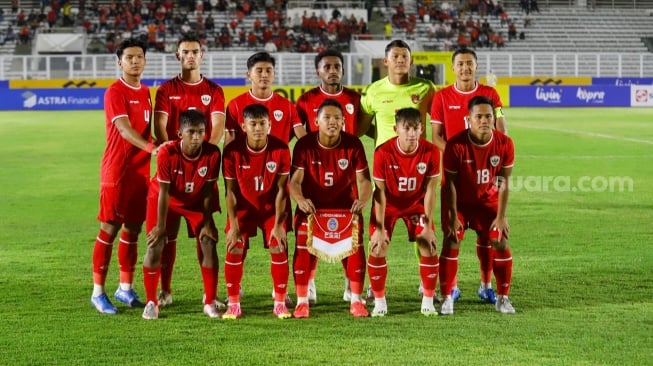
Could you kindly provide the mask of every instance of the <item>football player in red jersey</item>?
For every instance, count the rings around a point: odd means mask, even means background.
[[[229,299],[228,309],[223,315],[223,319],[236,319],[241,316],[240,297],[240,287],[243,271],[245,253],[249,248],[249,239],[256,236],[258,228],[262,229],[264,246],[269,249],[271,261],[270,270],[274,286],[274,299],[273,314],[281,319],[291,317],[285,303],[289,273],[287,243],[287,234],[292,224],[287,184],[290,171],[290,152],[286,143],[268,134],[270,126],[269,112],[265,106],[258,104],[251,104],[243,110],[243,129],[246,134],[237,136],[235,140],[225,147],[223,157],[223,174],[225,181],[227,216],[226,236],[225,277]]]
[[[342,131],[344,120],[342,106],[336,100],[326,99],[319,108],[317,118],[319,128],[318,132],[313,132],[298,141],[294,147],[292,159],[293,171],[290,181],[290,194],[298,204],[295,213],[296,244],[293,261],[293,267],[297,299],[297,305],[293,315],[297,318],[309,318],[308,285],[310,274],[310,261],[318,259],[308,251],[308,215],[315,213],[319,209],[340,209],[348,211],[357,216],[359,224],[357,243],[354,253],[349,256],[347,262],[347,272],[351,288],[350,313],[355,317],[367,317],[368,313],[361,298],[365,274],[365,254],[362,242],[363,227],[362,212],[371,197],[371,183],[367,161],[362,143],[357,137]]]
[[[435,316],[434,298],[438,272],[438,261],[434,228],[433,212],[435,205],[435,193],[437,189],[437,178],[440,174],[440,153],[436,146],[422,138],[422,125],[420,111],[414,108],[404,108],[397,111],[395,129],[397,136],[385,142],[375,150],[373,176],[375,184],[373,204],[370,222],[370,251],[368,259],[368,272],[373,293],[375,306],[372,312],[373,317],[385,316],[387,312],[387,304],[385,294],[385,284],[388,271],[386,261],[387,251],[396,221],[401,218],[407,226],[409,241],[418,243],[419,253],[419,271],[423,289],[421,312],[426,316]]]
[[[122,76],[108,88],[104,97],[106,140],[106,146],[101,164],[100,185],[100,205],[98,217],[100,228],[94,245],[93,256],[93,288],[91,303],[100,313],[116,314],[117,310],[106,296],[105,283],[112,254],[114,240],[121,231],[117,253],[120,269],[120,283],[115,295],[115,299],[131,307],[143,307],[132,286],[137,256],[137,240],[145,219],[146,201],[150,171],[150,157],[159,151],[151,139],[151,104],[149,88],[141,83],[141,77],[146,64],[146,45],[137,39],[125,39],[117,48],[118,65],[122,70]]]
[[[175,56],[181,67],[181,72],[176,76],[162,84],[157,91],[154,117],[154,132],[159,142],[179,139],[179,117],[182,112],[193,109],[203,113],[207,121],[205,139],[217,147],[223,136],[225,120],[225,98],[221,86],[203,76],[200,70],[201,63],[204,55],[199,38],[191,34],[183,35],[178,41]],[[173,300],[171,283],[174,264],[176,259],[177,237],[169,237],[161,259],[161,291],[159,295],[159,307],[172,304]],[[197,247],[198,261],[201,261],[201,249]],[[180,226],[178,222],[169,224]],[[168,231],[176,233],[179,229]]]
[[[493,102],[496,121],[495,128],[501,132],[507,135],[506,123],[502,108],[502,103],[497,92],[493,87],[481,84],[476,81],[477,57],[474,50],[463,48],[455,51],[452,56],[453,70],[456,77],[455,83],[437,92],[433,99],[431,111],[432,142],[438,146],[443,153],[447,141],[460,132],[469,128],[468,112],[467,105],[474,96],[486,96]],[[478,292],[478,297],[488,303],[496,303],[496,297],[491,283],[492,273],[492,260],[490,256],[491,249],[488,245],[477,243],[476,250],[480,265],[481,281]],[[453,298],[455,302],[460,296],[460,292],[454,280]]]
[[[220,171],[221,155],[218,147],[205,141],[206,118],[204,114],[196,110],[190,110],[180,113],[179,134],[180,140],[161,146],[157,158],[157,172],[151,183],[147,201],[148,205],[146,223],[148,247],[143,262],[144,283],[146,294],[146,304],[143,314],[143,319],[158,319],[158,308],[157,287],[161,271],[161,255],[169,237],[176,237],[181,216],[186,219],[190,237],[195,237],[202,254],[200,263],[205,295],[203,312],[211,318],[219,317],[218,311],[215,301],[217,289],[218,260],[216,246],[218,235],[212,216],[213,212],[219,211],[219,196],[214,188]]]
[[[307,131],[314,132],[318,130],[317,119],[317,111],[324,100],[329,99],[337,100],[344,108],[343,114],[344,120],[343,131],[357,136],[361,135],[358,125],[358,118],[360,106],[360,94],[354,90],[342,86],[342,79],[344,75],[343,56],[340,52],[334,49],[328,49],[317,54],[314,61],[317,75],[321,81],[320,85],[309,90],[301,95],[296,103],[298,113]],[[312,267],[309,283],[309,303],[316,304],[317,292],[314,279],[316,267]],[[343,299],[349,302],[351,298],[351,291],[346,273],[346,257],[342,262],[345,272],[345,287]],[[311,264],[317,266],[317,261],[312,261]]]
[[[497,297],[495,305],[497,311],[507,314],[516,312],[508,298],[511,281],[513,261],[508,244],[509,228],[506,216],[509,191],[509,180],[514,162],[514,146],[512,140],[506,135],[494,129],[494,106],[490,98],[478,96],[471,99],[468,105],[468,119],[470,127],[448,140],[443,157],[443,165],[445,177],[442,193],[442,227],[444,235],[442,251],[440,257],[440,287],[443,298],[440,312],[444,315],[453,314],[452,288],[457,274],[460,239],[459,233],[468,228],[475,231],[480,244],[490,246],[490,256],[497,285]]]
[[[229,102],[226,113],[225,141],[224,146],[233,141],[238,134],[244,134],[242,127],[243,121],[243,109],[252,104],[262,104],[269,110],[271,126],[269,134],[287,143],[295,136],[299,139],[305,135],[306,131],[297,113],[296,107],[292,102],[272,90],[275,74],[275,59],[268,52],[258,52],[248,58],[247,63],[247,76],[252,85],[250,90],[236,97]]]

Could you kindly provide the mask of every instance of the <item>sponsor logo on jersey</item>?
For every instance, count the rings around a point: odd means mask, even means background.
[[[461,106],[457,105],[450,105],[449,104],[448,109],[452,109],[459,110],[461,109]]]
[[[490,162],[493,167],[497,167],[500,161],[500,157],[496,155],[494,155],[490,157]]]
[[[420,96],[417,94],[412,94],[411,96],[411,100],[413,104],[419,104],[420,100]]]
[[[348,104],[347,103],[345,107],[346,111],[350,114],[353,114],[354,112],[354,108],[353,104],[349,103]]]
[[[341,170],[343,170],[347,169],[348,165],[348,160],[343,158],[338,160],[338,165]]]
[[[467,159],[462,161],[465,163],[469,163],[467,164],[472,163],[475,161],[473,160],[469,160]]]
[[[181,100],[181,96],[169,96],[169,99],[172,100]]]
[[[273,110],[273,116],[276,121],[281,121],[281,118],[282,120],[284,114],[283,111],[279,110],[275,110],[274,112]]]
[[[425,174],[427,166],[426,163],[422,162],[419,162],[417,165],[417,170],[419,174]]]
[[[204,104],[202,105],[208,106],[211,101],[211,96],[207,94],[205,94],[201,96],[201,102]]]
[[[198,168],[198,173],[200,176],[201,177],[205,177],[208,171],[208,168],[205,166]]]
[[[277,166],[276,162],[272,161],[268,162],[267,161],[266,166],[267,170],[271,173],[274,173],[276,171],[277,167]]]

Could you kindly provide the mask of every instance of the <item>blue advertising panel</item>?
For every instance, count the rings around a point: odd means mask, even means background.
[[[600,106],[609,107],[626,107],[631,105],[630,96],[630,87],[614,86],[586,86],[510,86],[510,107],[594,107]]]
[[[59,89],[0,89],[0,110],[96,110],[103,109],[104,96],[105,88],[79,88],[71,89],[61,88]]]
[[[653,85],[653,78],[649,77],[648,78],[628,77],[592,77],[592,85],[606,85],[619,86],[642,85]]]

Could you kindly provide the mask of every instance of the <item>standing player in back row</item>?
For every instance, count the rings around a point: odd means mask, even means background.
[[[251,82],[251,89],[230,101],[227,107],[226,115],[225,140],[224,144],[225,148],[238,135],[244,134],[242,127],[243,123],[243,110],[248,106],[254,104],[262,104],[269,110],[271,126],[269,134],[287,143],[295,136],[299,139],[305,135],[306,131],[297,113],[295,105],[290,101],[273,91],[272,87],[275,77],[275,59],[268,52],[258,52],[248,58],[247,63],[247,77]]]
[[[373,119],[375,120],[375,148],[396,135],[394,129],[396,111],[403,108],[414,108],[419,109],[423,126],[423,137],[425,136],[427,116],[435,92],[435,88],[432,82],[416,77],[410,76],[410,72],[413,61],[409,45],[401,40],[393,40],[385,47],[385,56],[383,60],[388,72],[387,76],[367,86],[363,92],[361,98],[360,133],[367,133]]]
[[[342,81],[344,74],[343,64],[344,60],[342,54],[334,49],[328,49],[317,54],[314,61],[317,75],[321,81],[320,85],[302,94],[297,101],[297,111],[308,132],[318,132],[317,117],[318,109],[324,100],[329,99],[337,100],[344,108],[343,114],[344,120],[343,131],[359,137],[365,131],[360,131],[358,124],[360,101],[360,94],[354,90],[343,86]],[[317,262],[312,260],[311,276],[309,282],[309,301],[314,305],[317,295],[314,280]],[[346,273],[346,257],[342,262],[345,272],[345,288],[343,299],[349,302],[351,298],[351,291]]]
[[[206,78],[201,74],[200,67],[204,55],[199,38],[194,35],[183,35],[178,41],[175,56],[181,65],[181,71],[178,75],[162,84],[158,89],[156,93],[154,128],[155,135],[160,142],[179,139],[179,121],[181,113],[188,110],[196,110],[202,112],[206,118],[205,139],[212,144],[218,146],[224,132],[225,116],[225,100],[222,88],[214,82]],[[176,257],[177,237],[170,236],[161,256],[161,292],[159,296],[159,306],[163,307],[173,302],[171,285],[173,269]],[[173,230],[169,230],[169,234],[178,232],[180,222],[169,223],[177,228]],[[197,248],[198,260],[201,264],[201,248]]]
[[[432,142],[444,153],[446,141],[460,132],[469,128],[468,113],[467,105],[471,99],[477,96],[485,96],[493,102],[496,122],[493,126],[502,133],[507,134],[506,123],[502,108],[500,97],[494,88],[476,82],[477,58],[474,50],[463,48],[455,51],[452,57],[453,71],[456,77],[455,83],[438,91],[433,99],[431,114]],[[481,283],[478,292],[479,298],[488,303],[496,303],[496,297],[491,283],[492,269],[491,246],[477,241],[476,252],[480,263]],[[457,286],[457,281],[454,281],[453,296],[455,302],[460,296],[460,292]]]
[[[491,246],[490,256],[497,286],[496,310],[509,315],[515,311],[508,297],[511,282],[513,262],[508,244],[509,228],[506,216],[509,192],[509,180],[514,162],[514,146],[512,140],[504,134],[492,129],[495,122],[493,101],[483,96],[478,96],[471,99],[468,105],[468,121],[470,127],[451,138],[446,146],[443,158],[443,165],[445,177],[442,189],[442,226],[444,237],[440,260],[440,287],[443,298],[440,312],[444,315],[451,315],[454,311],[454,301],[452,297],[452,291],[458,268],[458,256],[462,234],[468,228],[475,231],[481,244]]]
[[[119,287],[115,293],[115,299],[131,307],[143,307],[132,286],[137,256],[137,247],[138,237],[145,219],[146,201],[150,171],[150,157],[159,151],[151,139],[151,105],[149,88],[141,83],[141,77],[146,64],[145,54],[146,48],[145,44],[135,39],[126,39],[117,48],[118,65],[122,70],[122,77],[108,88],[104,96],[106,139],[106,146],[102,160],[100,178],[100,205],[98,217],[100,228],[95,241],[92,260],[93,266],[93,291],[90,303],[101,313],[116,314],[117,310],[106,296],[105,283],[112,255],[113,243],[117,235],[121,231],[117,253],[120,269]]]
[[[386,261],[386,256],[396,221],[401,218],[407,226],[409,241],[418,243],[419,253],[419,271],[423,288],[421,311],[425,316],[435,316],[434,298],[438,273],[438,262],[433,215],[440,164],[440,152],[434,145],[422,138],[422,124],[419,110],[411,108],[397,110],[395,130],[398,136],[389,140],[377,148],[374,154],[374,165],[373,176],[375,184],[373,205],[370,220],[370,244],[368,262],[368,270],[375,306],[372,312],[373,317],[385,316],[387,312],[387,304],[385,296],[385,284],[388,271]]]

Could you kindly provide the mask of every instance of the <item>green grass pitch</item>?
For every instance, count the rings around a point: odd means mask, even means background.
[[[508,129],[516,147],[516,163],[508,211],[514,264],[511,298],[518,312],[511,316],[502,315],[476,298],[479,276],[473,236],[469,231],[461,249],[459,279],[463,296],[451,317],[424,318],[419,312],[418,269],[411,245],[406,244],[404,225],[398,225],[389,254],[387,293],[389,315],[383,318],[352,319],[342,298],[342,266],[320,262],[317,278],[318,302],[307,320],[278,320],[271,315],[269,257],[255,238],[247,260],[244,277],[243,318],[233,322],[209,319],[201,313],[202,285],[192,240],[180,239],[173,285],[176,304],[162,310],[159,321],[143,321],[140,310],[121,307],[118,316],[99,315],[90,305],[92,247],[98,228],[97,217],[99,164],[104,145],[104,121],[102,112],[0,112],[0,363],[7,365],[31,364],[192,365],[226,364],[243,365],[439,365],[653,365],[653,193],[653,114],[650,108],[545,109],[507,108]],[[114,254],[106,287],[111,294],[117,285],[117,260]],[[135,288],[144,297],[139,259]],[[224,237],[220,238],[219,259],[224,260]],[[226,294],[221,267],[219,294]],[[216,215],[221,230],[225,215]],[[372,153],[370,140],[365,138],[369,157]],[[140,255],[142,259],[144,241],[141,235]]]

